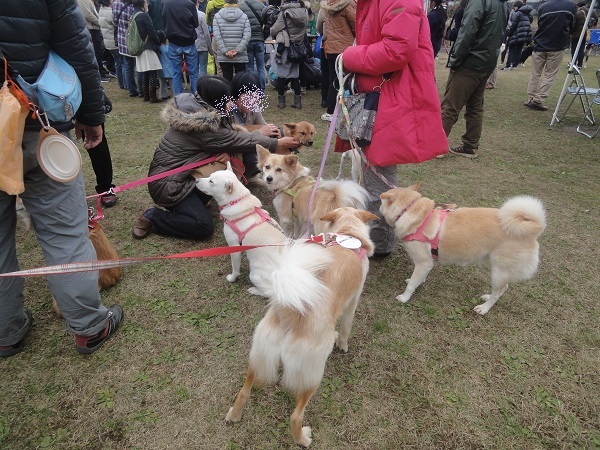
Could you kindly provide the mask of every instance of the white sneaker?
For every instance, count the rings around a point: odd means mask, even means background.
[[[325,113],[321,115],[321,119],[325,121],[331,122],[332,120],[332,115],[327,113]]]

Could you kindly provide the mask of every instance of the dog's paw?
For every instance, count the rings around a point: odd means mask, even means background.
[[[410,300],[410,296],[405,294],[401,294],[396,297],[396,299],[402,303],[406,303]]]
[[[478,305],[473,308],[473,311],[480,315],[484,315],[489,311],[490,307],[486,306],[485,302],[484,304]]]
[[[349,352],[348,351],[348,344],[347,339],[344,339],[340,338],[338,333],[336,332],[335,340],[335,344],[339,349],[345,353]]]
[[[304,426],[306,427],[302,427],[302,436],[300,440],[295,442],[298,444],[304,447],[308,447],[312,442],[312,431],[310,427],[308,426]]]
[[[253,287],[248,288],[247,292],[248,291],[251,295],[254,295],[264,297],[269,297],[263,293],[259,288],[253,286]]]
[[[228,422],[239,422],[241,418],[241,415],[234,416],[233,413],[233,407],[230,407],[225,419]]]
[[[236,281],[238,275],[230,274],[226,276],[226,280],[231,283]]]

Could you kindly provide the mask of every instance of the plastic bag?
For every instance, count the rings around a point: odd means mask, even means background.
[[[29,110],[26,102],[17,98],[18,94],[12,94],[16,89],[14,85],[11,81],[5,81],[0,91],[0,189],[10,195],[20,194],[24,191],[23,170],[23,161],[22,142],[24,131],[25,121]]]

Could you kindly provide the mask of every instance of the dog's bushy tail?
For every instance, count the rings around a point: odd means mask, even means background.
[[[324,189],[335,191],[339,199],[339,205],[352,207],[358,209],[365,209],[370,194],[364,188],[354,181],[348,180],[327,180],[321,182],[319,186]]]
[[[316,244],[295,243],[284,249],[276,260],[275,269],[271,275],[271,303],[285,307],[291,308],[302,314],[321,305],[329,293],[329,289],[319,280],[318,273],[333,261],[324,248]]]
[[[517,239],[534,236],[537,236],[543,232],[546,226],[546,216],[544,208],[541,201],[535,197],[523,195],[511,198],[504,203],[499,211],[499,217],[502,229],[511,237]]]

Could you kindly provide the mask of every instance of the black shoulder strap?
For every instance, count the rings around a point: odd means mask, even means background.
[[[251,10],[259,22],[259,23],[262,27],[263,23],[260,16],[259,16],[257,12],[250,3],[251,2],[246,1],[246,4]]]

